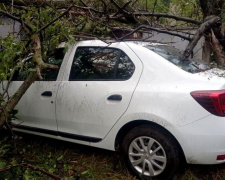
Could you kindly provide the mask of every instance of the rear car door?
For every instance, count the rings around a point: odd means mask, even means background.
[[[103,46],[92,44],[89,46],[88,42],[81,42],[74,47],[64,76],[65,80],[60,85],[57,97],[56,113],[58,125],[58,132],[60,136],[93,142],[101,141],[123,114],[128,107],[134,91],[140,77],[142,70],[142,63],[131,49],[124,43],[117,43],[106,47]]]

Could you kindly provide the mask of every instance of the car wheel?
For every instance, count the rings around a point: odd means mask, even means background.
[[[168,179],[173,176],[180,164],[181,160],[181,155],[179,147],[173,137],[166,131],[159,127],[155,125],[151,126],[147,125],[141,125],[136,127],[129,132],[125,137],[123,141],[122,147],[124,152],[125,153],[129,168],[136,176],[142,179],[164,179],[162,180]]]

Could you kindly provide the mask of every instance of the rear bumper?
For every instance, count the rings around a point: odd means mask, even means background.
[[[223,117],[219,117],[212,115],[211,115],[202,119],[190,124],[184,126],[179,128],[178,129],[177,139],[183,149],[186,159],[187,163],[192,164],[216,164],[225,163],[225,160],[217,160],[217,156],[220,155],[225,155],[225,118]]]

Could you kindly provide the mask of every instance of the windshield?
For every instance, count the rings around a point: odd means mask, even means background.
[[[192,73],[196,73],[204,71],[208,69],[208,66],[204,64],[198,62],[194,62],[187,59],[188,60],[181,60],[180,58],[182,54],[182,52],[175,48],[167,45],[149,45],[145,47],[153,51],[164,58],[180,68],[188,72]]]

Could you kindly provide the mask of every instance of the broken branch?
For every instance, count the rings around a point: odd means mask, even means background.
[[[180,17],[168,14],[161,13],[157,13],[143,12],[137,12],[132,14],[135,16],[151,16],[161,18],[161,17],[173,19],[178,21],[182,21],[194,24],[200,25],[202,23],[201,21],[197,21],[190,18],[182,17]]]
[[[192,39],[189,43],[186,49],[181,57],[181,59],[187,59],[190,55],[196,45],[201,37],[202,37],[205,32],[216,23],[220,21],[220,18],[217,16],[212,16],[207,18],[209,20],[207,20],[203,23],[202,23],[194,35]]]
[[[142,29],[150,30],[155,31],[161,33],[163,33],[179,37],[186,40],[190,41],[192,39],[188,37],[180,34],[169,31],[159,29],[150,27],[151,26],[140,25],[142,26],[140,26],[134,30],[122,37],[117,40],[120,40],[121,41],[128,37],[134,33]]]
[[[60,180],[61,178],[59,176],[49,172],[45,170],[38,167],[34,166],[30,164],[24,163],[20,163],[22,164],[10,165],[0,169],[0,172],[2,172],[10,169],[14,167],[21,167],[28,168],[33,170],[38,171],[56,180]]]
[[[44,30],[57,21],[68,13],[73,6],[72,4],[70,7],[69,5],[69,8],[64,12],[49,23],[44,26],[35,33],[38,33]]]

